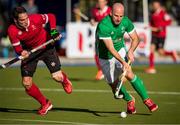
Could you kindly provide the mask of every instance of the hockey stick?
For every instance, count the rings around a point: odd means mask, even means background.
[[[0,65],[0,69],[4,69],[17,62],[20,60],[23,60],[25,58],[23,56],[19,56],[15,58],[4,64]],[[41,45],[33,49],[28,53],[31,54],[41,49],[45,46],[58,40],[55,39],[51,39]],[[61,39],[61,36],[60,37]]]
[[[119,92],[123,83],[124,82],[127,71],[128,70],[125,70],[120,77],[120,84],[119,81],[116,87],[115,96],[117,98],[123,98],[123,96],[119,96]],[[128,64],[129,66],[131,62],[131,61],[129,59]]]

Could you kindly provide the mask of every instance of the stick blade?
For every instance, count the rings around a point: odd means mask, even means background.
[[[0,65],[0,69],[3,69],[7,67],[3,64],[4,65]]]
[[[0,69],[3,69],[2,65],[1,67],[0,65]]]

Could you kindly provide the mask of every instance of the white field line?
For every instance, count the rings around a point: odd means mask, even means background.
[[[13,121],[26,122],[30,122],[39,123],[37,124],[41,123],[45,123],[45,124],[49,123],[54,124],[52,123],[57,124],[65,124],[80,125],[104,125],[102,124],[93,124],[85,123],[73,122],[61,121],[47,120],[38,120],[24,119],[1,119],[0,117],[0,121]]]
[[[164,104],[169,105],[176,105],[178,103],[174,102],[164,102]]]
[[[101,90],[87,89],[74,89],[73,92],[82,93],[111,93],[111,90]],[[148,94],[157,95],[180,95],[180,92],[166,92],[160,91],[162,92],[154,91],[148,91]],[[0,91],[24,91],[24,88],[0,88]],[[64,92],[64,90],[62,89],[54,89],[50,88],[52,89],[44,88],[40,88],[40,90],[48,92]],[[137,93],[134,91],[127,91],[131,93]]]

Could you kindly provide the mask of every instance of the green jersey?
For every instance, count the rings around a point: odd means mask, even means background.
[[[118,51],[123,47],[125,47],[124,38],[124,33],[126,32],[130,34],[131,33],[134,31],[134,26],[132,22],[126,16],[122,19],[120,24],[118,25],[114,25],[112,21],[110,16],[106,16],[98,25],[96,31],[96,52],[98,53],[99,57],[99,58],[106,59],[111,59],[113,56],[106,47],[103,41],[101,40],[106,39],[111,39],[113,42],[114,48]]]

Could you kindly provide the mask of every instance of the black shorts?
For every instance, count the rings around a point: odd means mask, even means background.
[[[51,73],[53,73],[59,71],[61,68],[61,64],[55,49],[53,46],[49,46],[45,49],[43,49],[36,52],[30,55],[29,58],[26,59],[21,62],[21,73],[22,77],[28,76],[32,77],[34,73],[36,70],[37,65],[39,60],[42,60],[46,65]]]
[[[152,35],[152,40],[151,44],[154,44],[156,48],[156,50],[161,49],[159,48],[164,48],[165,38],[161,38],[153,36]]]

